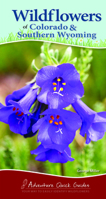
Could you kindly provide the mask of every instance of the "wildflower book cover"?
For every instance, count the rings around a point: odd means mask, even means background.
[[[48,0],[37,2],[33,0],[23,3],[21,1],[15,2],[11,0],[7,2],[4,0],[0,9],[0,23],[1,27],[0,34],[0,195],[15,197],[16,193],[27,198],[44,195],[46,197],[53,195],[58,197],[63,195],[69,197],[73,196],[90,197],[95,193],[95,197],[106,196],[105,190],[106,186],[106,65],[106,38],[104,29],[106,18],[105,7],[96,2],[89,1],[86,6],[84,1],[71,2],[66,0],[65,5],[58,1],[49,2]]]

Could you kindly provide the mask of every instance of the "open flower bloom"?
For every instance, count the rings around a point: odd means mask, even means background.
[[[37,97],[37,90],[39,89],[30,89],[28,93],[20,100],[18,102],[11,100],[8,101],[11,105],[6,106],[2,105],[0,105],[0,121],[5,123],[8,124],[9,124],[10,130],[15,133],[21,134],[22,135],[27,134],[27,131],[30,126],[31,120],[30,112],[29,111],[32,105],[35,101]]]
[[[57,147],[61,148],[61,151],[63,151],[73,140],[75,136],[76,130],[80,128],[81,126],[81,120],[79,116],[77,114],[70,111],[63,110],[57,109],[48,109],[41,114],[46,116],[40,119],[33,125],[32,130],[34,132],[36,132],[39,128],[38,137],[38,142],[41,142],[44,147],[51,148],[51,145],[56,144],[57,144]]]
[[[59,151],[55,149],[48,148],[44,148],[44,147],[43,145],[39,145],[38,148],[32,151],[31,150],[31,154],[39,155],[34,159],[40,161],[44,161],[48,160],[49,162],[56,163],[66,163],[67,161],[71,161],[75,160],[71,157],[71,151],[69,147],[66,148],[62,153]]]
[[[61,65],[56,66],[58,67],[52,66],[48,66],[44,67],[38,71],[36,78],[36,81],[37,85],[41,87],[41,91],[39,95],[38,96],[38,101],[42,102],[43,103],[48,104],[50,108],[62,108],[66,107],[72,103],[77,99],[81,98],[82,97],[84,93],[84,89],[82,84],[80,80],[80,76],[76,69],[75,69],[74,65],[67,63],[65,63]]]
[[[96,141],[102,138],[103,138],[104,134],[106,131],[106,112],[102,112],[96,113],[96,112],[92,110],[79,99],[80,100],[78,100],[72,104],[73,107],[77,113],[78,113],[82,120],[82,124],[80,132],[80,136],[81,135],[84,137],[86,133],[86,144],[89,144],[91,140],[94,141]]]

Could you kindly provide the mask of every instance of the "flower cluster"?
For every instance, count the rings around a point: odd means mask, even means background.
[[[6,96],[5,105],[0,104],[0,121],[5,123],[9,125],[11,131],[18,134],[24,136],[24,138],[31,137],[37,134],[37,142],[41,142],[37,149],[31,151],[31,154],[37,155],[35,159],[39,161],[45,161],[47,160],[54,163],[66,163],[67,161],[71,161],[75,160],[71,156],[71,152],[69,144],[72,143],[76,135],[76,131],[80,128],[80,135],[86,138],[86,144],[88,144],[92,141],[96,141],[103,138],[104,134],[106,130],[106,112],[97,113],[92,110],[84,104],[81,100],[84,94],[84,89],[83,85],[80,80],[80,76],[73,64],[66,63],[56,66],[45,66],[39,70],[36,76],[36,80],[28,84],[20,90],[15,91],[10,95]],[[68,105],[72,105],[74,112],[65,109]]]

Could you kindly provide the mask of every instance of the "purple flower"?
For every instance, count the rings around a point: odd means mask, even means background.
[[[62,152],[59,151],[55,149],[48,148],[44,148],[44,147],[43,145],[39,145],[38,148],[32,151],[31,150],[31,154],[39,155],[34,159],[40,161],[44,161],[48,160],[49,162],[56,163],[66,163],[67,161],[71,161],[75,160],[71,157],[71,151],[69,147],[68,147]]]
[[[6,97],[5,102],[6,105],[11,105],[11,103],[9,103],[9,100],[18,101],[22,99],[29,91],[30,89],[33,85],[34,84],[29,84],[25,86],[20,89],[15,91],[11,94]]]
[[[102,138],[103,138],[104,134],[106,131],[106,112],[102,112],[96,113],[96,112],[92,110],[80,100],[78,100],[72,104],[73,107],[78,114],[82,120],[82,124],[80,132],[80,136],[81,135],[84,137],[86,133],[86,144],[89,144],[91,140],[92,141],[96,141]]]
[[[58,65],[57,67],[53,66],[48,66],[44,67],[38,71],[36,78],[36,84],[42,88],[40,93],[38,96],[38,101],[42,102],[43,103],[48,104],[50,108],[62,108],[66,107],[72,103],[77,99],[81,98],[82,97],[84,93],[84,89],[82,84],[80,80],[80,76],[79,74],[73,65],[68,63],[64,63],[66,64]]]
[[[37,93],[38,89],[30,89],[24,97],[20,100],[18,102],[11,100],[8,101],[11,105],[6,106],[0,105],[0,121],[5,123],[8,124],[9,124],[11,132],[17,133],[23,135],[27,134],[27,131],[30,127],[31,121],[31,117],[34,117],[30,115],[31,113],[29,111],[32,105],[35,101],[37,97]]]
[[[64,150],[73,140],[74,139],[76,130],[80,128],[81,126],[81,120],[79,116],[77,114],[70,111],[55,109],[48,109],[41,114],[46,116],[40,119],[33,125],[32,130],[34,132],[36,132],[39,128],[38,138],[38,142],[41,142],[44,147],[47,148],[51,148],[51,145],[56,144],[57,144],[58,148],[62,150]]]

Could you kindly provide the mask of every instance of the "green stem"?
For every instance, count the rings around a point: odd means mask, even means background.
[[[60,165],[61,171],[61,175],[64,176],[65,176],[65,171],[64,164],[62,162]]]

